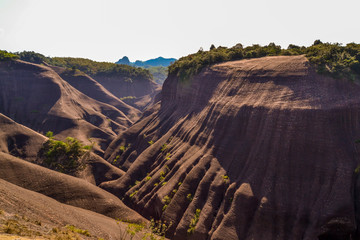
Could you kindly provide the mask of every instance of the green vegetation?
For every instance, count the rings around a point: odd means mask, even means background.
[[[160,182],[164,180],[166,175],[166,172],[162,171],[161,170],[159,180]]]
[[[87,231],[89,230],[86,230],[80,229],[72,225],[66,225],[66,228],[72,232],[81,234],[85,236],[91,236],[91,234]]]
[[[137,98],[134,96],[124,96],[126,97],[122,97],[119,99],[123,101],[126,100],[132,100]]]
[[[19,58],[18,57],[17,55],[10,53],[9,53],[6,51],[0,50],[0,61],[7,61],[15,59]]]
[[[222,178],[225,183],[227,183],[229,181],[229,177],[226,175],[222,175]]]
[[[131,193],[129,197],[132,198],[138,193],[138,190],[135,190],[135,191]]]
[[[91,236],[87,230],[80,229],[72,225],[67,225],[64,227],[54,227],[49,231],[49,224],[43,224],[38,220],[31,219],[24,215],[20,216],[17,214],[8,214],[0,219],[0,238],[4,237],[3,233],[8,234],[9,239],[13,239],[10,235],[14,236],[21,236],[32,239],[46,239],[67,240],[71,240],[75,239],[79,240],[84,238],[83,236],[89,237],[96,238],[95,236]],[[84,235],[80,236],[79,234]]]
[[[43,55],[39,53],[37,53],[33,51],[22,51],[24,52],[19,52],[15,53],[21,60],[33,63],[40,64],[46,62],[48,62],[50,58],[48,58]]]
[[[167,150],[167,144],[166,143],[162,145],[161,152],[163,152]]]
[[[154,67],[147,67],[147,68],[152,75],[155,82],[162,85],[166,78],[167,78],[168,72],[168,67],[158,66]]]
[[[19,58],[22,60],[30,62],[39,64],[43,63],[65,68],[70,72],[76,73],[77,69],[81,71],[92,76],[119,76],[125,81],[131,80],[136,78],[138,80],[152,80],[152,75],[147,69],[134,67],[126,65],[118,64],[107,62],[99,62],[88,59],[82,58],[58,57],[45,57],[44,55],[31,51],[17,52],[13,54],[9,53],[5,51],[0,51],[0,61],[9,60],[15,58]]]
[[[140,80],[153,79],[149,71],[145,69],[141,68],[136,68],[131,66],[112,63],[106,62],[97,62],[89,59],[79,58],[65,58],[55,57],[48,60],[48,63],[52,65],[67,68],[75,68],[92,76],[97,75],[107,76],[120,75],[124,78],[124,81],[128,79],[132,79],[136,78]]]
[[[144,226],[139,224],[131,223],[129,223],[126,230],[126,233],[130,235],[130,239],[134,239],[132,238],[134,237],[136,233],[141,232],[139,231],[143,230]],[[123,239],[127,239],[129,238],[125,238]],[[124,238],[119,238],[122,239]]]
[[[195,231],[196,224],[198,223],[199,219],[199,218],[201,211],[200,209],[196,209],[196,211],[193,219],[191,219],[191,221],[189,225],[189,227],[187,231],[188,234],[193,234]]]
[[[113,161],[112,164],[115,165],[116,165],[117,162],[120,157],[120,155],[117,155]]]
[[[207,51],[200,50],[196,53],[181,58],[169,66],[169,75],[174,75],[180,78],[181,82],[187,80],[196,74],[200,72],[203,68],[214,64],[228,61],[263,57],[268,56],[291,55],[305,55],[309,60],[317,69],[319,73],[328,74],[337,78],[347,78],[353,80],[360,78],[360,44],[350,43],[345,46],[337,43],[323,43],[318,39],[311,47],[302,47],[290,44],[287,49],[283,49],[279,46],[272,43],[266,46],[255,45],[243,48],[242,44],[238,44],[231,48],[221,47],[216,48],[212,45],[211,50]]]
[[[148,142],[150,145],[153,145],[154,143],[152,140]]]
[[[187,199],[190,201],[194,200],[193,199],[193,197],[191,193],[187,194]]]
[[[170,198],[167,194],[162,200],[162,201],[164,204],[163,208],[161,209],[164,211],[165,211],[168,205],[169,203],[170,205],[171,199],[172,201],[171,196]]]
[[[166,221],[157,220],[156,222],[155,220],[151,218],[150,223],[150,228],[153,233],[159,236],[160,236],[164,237],[169,228],[172,226],[172,222],[171,221],[168,225]]]
[[[145,178],[145,180],[146,182],[150,180],[151,178],[151,176],[147,175]]]
[[[17,220],[11,219],[8,220],[7,219],[3,225],[3,229],[2,230],[4,233],[16,235],[21,236],[38,236],[42,235],[38,232],[28,229],[28,227],[20,223]]]
[[[156,237],[153,233],[147,231],[153,231],[153,229],[151,225],[150,228],[148,228],[141,224],[132,223],[128,223],[117,219],[116,222],[118,224],[119,228],[119,240],[123,240],[134,239],[135,235],[139,233],[141,233],[137,236],[140,236],[142,240],[153,240],[164,239],[165,232],[163,234],[161,238]],[[127,224],[126,230],[121,227],[121,223]],[[166,230],[169,228],[167,228],[163,230],[167,231]]]
[[[53,133],[49,131],[46,135],[49,139],[49,140],[45,142],[42,148],[42,152],[45,159],[42,162],[44,166],[57,171],[65,173],[73,173],[82,168],[84,164],[81,164],[80,159],[85,153],[92,149],[92,145],[86,146],[80,143],[77,139],[70,137],[66,138],[66,142],[55,140],[53,138]]]
[[[179,182],[176,187],[177,188],[175,188],[171,191],[169,195],[165,195],[163,199],[162,198],[162,202],[164,203],[164,205],[162,209],[164,212],[168,206],[173,198],[177,192],[179,187],[180,187],[182,183],[180,182]],[[163,185],[164,185],[168,182],[164,182]]]
[[[128,146],[121,145],[119,148],[120,152],[120,155],[126,151],[127,149],[131,147],[131,144],[126,145]]]

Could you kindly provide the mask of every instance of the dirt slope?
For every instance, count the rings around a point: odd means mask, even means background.
[[[0,63],[0,112],[4,114],[17,122],[41,133],[52,130],[57,138],[63,139],[69,136],[74,136],[85,143],[89,143],[89,137],[98,142],[97,150],[100,152],[116,134],[130,126],[132,122],[127,116],[116,108],[107,104],[97,101],[85,95],[77,90],[65,81],[54,71],[50,68],[45,66],[29,63],[18,60]]]
[[[161,86],[153,81],[145,80],[141,80],[123,79],[119,78],[115,76],[114,77],[110,76],[103,76],[93,76],[96,81],[97,81],[113,94],[117,97],[121,99],[128,104],[142,111],[147,107],[153,104],[154,97],[161,91]],[[130,96],[132,98],[126,98]]]
[[[112,218],[117,218],[130,221],[131,222],[147,222],[139,214],[125,206],[121,200],[109,193],[83,180],[67,175],[56,172],[19,159],[4,153],[0,153],[0,178],[4,180],[29,190],[37,192],[52,198],[62,203],[96,212]]]
[[[283,56],[228,62],[209,67],[187,82],[182,82],[170,75],[164,84],[160,103],[144,114],[141,120],[114,140],[104,155],[111,162],[117,155],[119,166],[127,172],[120,179],[102,184],[103,188],[119,196],[125,195],[125,202],[145,216],[151,216],[173,222],[169,235],[173,239],[307,239],[348,239],[356,230],[354,194],[354,170],[360,162],[355,140],[360,138],[360,87],[346,80],[338,80],[318,75],[303,56]],[[118,146],[127,146],[130,142],[131,146],[122,154]],[[201,210],[197,217],[196,210]]]
[[[7,220],[11,220],[17,223],[21,226],[27,226],[21,233],[32,237],[27,239],[34,239],[35,233],[38,232],[38,235],[47,236],[52,235],[57,235],[51,231],[54,228],[62,229],[67,225],[72,225],[89,232],[92,237],[88,237],[78,234],[83,239],[96,239],[100,238],[107,239],[119,239],[119,231],[126,231],[126,226],[122,225],[120,230],[114,219],[105,216],[91,211],[64,204],[43,195],[17,186],[0,179],[0,208],[3,214],[0,214],[0,222],[3,223]],[[0,233],[0,239],[4,239],[7,236]]]
[[[133,122],[137,120],[141,114],[139,110],[132,107],[122,101],[116,97],[95,80],[86,74],[78,71],[74,71],[63,69],[65,68],[51,66],[52,69],[59,74],[59,76],[67,82],[72,86],[81,92],[90,97],[101,102],[114,106],[126,115]]]

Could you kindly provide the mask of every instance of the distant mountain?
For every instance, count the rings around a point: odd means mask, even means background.
[[[136,60],[135,62],[130,62],[128,57],[126,56],[125,56],[117,62],[115,63],[118,64],[122,64],[134,66],[139,67],[155,67],[160,66],[167,67],[173,62],[177,60],[174,58],[167,58],[159,57],[154,59],[150,59],[145,61]]]
[[[120,64],[131,65],[131,63],[128,57],[126,56],[125,56],[117,62],[116,63],[116,64]]]

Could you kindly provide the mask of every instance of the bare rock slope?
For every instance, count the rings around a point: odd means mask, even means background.
[[[119,233],[126,231],[126,226],[117,224],[115,220],[100,214],[80,208],[75,207],[61,203],[44,195],[31,191],[25,189],[0,179],[0,208],[2,212],[0,215],[0,223],[11,223],[16,225],[19,232],[24,235],[29,236],[33,239],[39,239],[45,236],[53,238],[50,239],[56,239],[57,232],[52,229],[56,229],[59,231],[67,225],[72,225],[80,229],[88,231],[88,237],[79,234],[81,239],[98,239],[100,238],[112,240],[119,239]],[[18,236],[15,238],[10,238],[10,235],[1,235],[0,229],[0,239],[23,239]]]
[[[304,56],[281,56],[228,62],[208,67],[188,81],[182,82],[174,76],[169,76],[164,84],[160,102],[144,114],[141,120],[117,137],[104,153],[109,162],[116,158],[119,165],[126,173],[120,179],[100,184],[103,188],[119,196],[125,195],[125,202],[144,216],[159,218],[173,223],[168,233],[172,239],[346,239],[355,234],[357,226],[354,194],[354,170],[360,162],[355,140],[360,138],[360,103],[359,86],[346,80],[334,79],[317,74]],[[129,146],[125,151],[119,150],[119,146]]]
[[[44,159],[40,154],[44,145],[48,138],[16,122],[2,114],[0,114],[0,151],[33,163],[41,165]],[[83,167],[78,169],[73,175],[96,185],[99,185],[100,183],[116,179],[122,176],[124,172],[118,168],[112,165],[99,156],[91,152],[87,152],[80,160]]]
[[[0,153],[0,178],[15,185],[47,196],[65,204],[85,209],[105,215],[114,219],[117,218],[131,222],[146,223],[146,220],[134,211],[125,206],[122,201],[113,195],[83,180],[47,169],[42,167],[22,160],[5,153]]]
[[[94,78],[97,81],[113,94],[117,97],[121,99],[130,105],[142,111],[148,107],[152,105],[155,97],[161,90],[161,86],[154,82],[147,79],[139,79],[135,81],[131,79],[123,79],[116,76],[109,76],[95,75]],[[121,84],[118,83],[121,82]]]
[[[77,70],[74,71],[59,67],[49,66],[58,73],[60,77],[66,81],[72,86],[81,92],[90,97],[101,102],[106,103],[115,107],[125,114],[130,120],[134,122],[138,119],[141,114],[139,110],[135,108],[130,106],[119,99],[106,89],[100,84],[95,80],[88,75]]]
[[[89,143],[90,138],[94,140],[99,144],[96,147],[98,151],[105,148],[114,136],[131,125],[132,121],[122,112],[113,106],[93,99],[77,90],[65,81],[54,71],[50,67],[25,62],[19,60],[0,63],[0,112],[19,123],[41,133],[49,131],[53,131],[56,137],[63,138],[70,136],[76,137],[85,143]]]

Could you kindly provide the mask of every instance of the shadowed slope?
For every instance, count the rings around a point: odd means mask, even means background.
[[[44,143],[48,140],[48,138],[22,125],[15,122],[2,114],[0,114],[0,152],[8,153],[12,155],[31,162],[36,163],[41,165],[42,160],[39,155]],[[82,163],[85,164],[85,168],[78,171],[75,175],[76,176],[86,180],[91,183],[98,185],[102,182],[113,180],[118,178],[124,174],[124,172],[110,164],[102,158],[93,153],[89,153],[81,158]]]
[[[4,115],[0,113],[0,151],[6,153],[10,154],[17,157],[23,158],[29,161],[36,161],[37,157],[39,151],[47,139],[46,137],[22,125],[18,124],[9,118]]]
[[[62,203],[90,210],[113,218],[117,218],[133,222],[145,222],[145,220],[138,214],[123,204],[118,198],[107,192],[83,180],[53,171],[16,158],[4,153],[0,153],[0,178],[24,188],[43,194],[56,200]]]
[[[288,57],[283,56],[228,62],[209,67],[185,83],[170,75],[163,85],[161,103],[145,114],[140,121],[116,138],[106,151],[105,156],[111,162],[117,155],[121,155],[118,161],[126,172],[120,179],[100,185],[118,196],[125,194],[125,202],[144,215],[175,222],[169,233],[172,239],[313,239],[327,235],[336,239],[348,239],[356,230],[353,190],[353,173],[360,160],[354,140],[359,139],[360,87],[346,80],[339,80],[317,75],[304,56]],[[191,225],[197,209],[201,210],[196,226]],[[119,146],[126,146],[130,143],[131,147],[122,153],[118,150]]]
[[[153,104],[154,97],[161,91],[161,86],[152,81],[148,80],[138,80],[134,81],[131,79],[124,79],[117,76],[104,76],[100,75],[98,76],[93,76],[97,81],[113,94],[117,97],[121,99],[128,104],[142,111],[147,107]]]
[[[83,94],[61,79],[58,74],[48,67],[29,63],[21,61],[0,62],[0,112],[3,113],[16,121],[37,131],[44,133],[50,130],[54,132],[56,137],[63,139],[69,136],[75,136],[82,141],[87,144],[90,137],[100,144],[97,150],[106,147],[108,143],[116,134],[130,126],[132,123],[124,114],[114,107],[104,103],[99,102]]]
[[[140,111],[132,107],[120,100],[111,93],[100,84],[92,78],[86,74],[78,71],[69,70],[64,68],[59,67],[49,66],[60,75],[60,77],[66,81],[75,88],[86,95],[98,101],[114,106],[126,115],[133,122],[137,120],[141,114]]]

